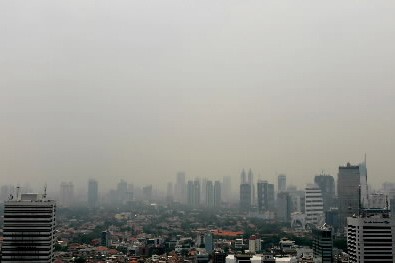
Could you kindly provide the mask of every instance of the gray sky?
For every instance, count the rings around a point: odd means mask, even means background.
[[[86,184],[87,178],[96,177],[102,183],[112,187],[121,178],[137,184],[173,181],[178,170],[186,171],[187,176],[220,178],[225,175],[233,175],[237,184],[241,168],[252,168],[256,176],[273,181],[276,173],[287,173],[289,182],[301,186],[322,170],[336,176],[338,166],[348,161],[359,162],[367,152],[369,182],[377,185],[385,181],[393,181],[395,119],[395,1],[205,1],[144,0],[138,1],[17,1],[0,0],[0,183],[22,183],[58,185],[63,179]]]

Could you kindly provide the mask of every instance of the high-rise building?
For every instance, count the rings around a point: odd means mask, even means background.
[[[335,207],[335,184],[333,176],[324,174],[319,175],[315,176],[314,181],[315,184],[318,185],[321,190],[322,194],[323,200],[324,211],[329,211],[330,208]]]
[[[187,202],[186,185],[186,180],[185,173],[183,172],[178,172],[177,174],[177,178],[175,188],[175,200],[180,203],[184,204]]]
[[[367,191],[367,181],[366,164],[352,165],[348,162],[346,166],[340,166],[339,168],[337,184],[338,194],[338,202],[339,214],[340,226],[343,227],[346,225],[346,218],[358,213],[359,206],[361,201],[362,206],[367,207],[368,196]]]
[[[222,187],[221,191],[222,199],[224,202],[230,202],[232,198],[232,193],[231,180],[231,176],[224,176],[223,179],[222,183]]]
[[[318,259],[318,262],[327,263],[332,263],[333,261],[333,240],[332,229],[328,226],[324,224],[324,225],[320,227],[316,227],[312,229],[313,238],[313,242],[312,246],[315,260],[316,259]]]
[[[214,184],[214,207],[218,207],[217,208],[221,206],[221,185],[220,181],[215,181]]]
[[[201,180],[201,184],[199,184],[203,187],[200,187],[200,200],[202,204],[207,204],[207,199],[206,201],[207,195],[206,191],[207,189],[207,185],[208,179],[206,178],[202,178]],[[212,185],[212,182],[211,183]]]
[[[200,181],[197,179],[193,181],[189,180],[187,184],[187,204],[192,207],[198,207],[200,204]]]
[[[207,180],[209,181],[206,181],[206,186],[205,184],[206,192],[205,190],[206,195],[205,199],[206,207],[212,208],[213,206],[214,208],[214,186],[212,181],[211,180]]]
[[[286,175],[282,174],[278,175],[278,191],[279,193],[282,192],[286,191],[287,188],[286,183]]]
[[[320,189],[317,185],[311,184],[306,186],[305,191],[305,208],[306,220],[306,224],[310,224],[314,225],[323,224],[324,218],[323,203],[322,194]]]
[[[250,210],[251,206],[251,186],[247,183],[243,183],[245,184],[240,184],[240,210],[245,212]]]
[[[347,248],[349,256],[349,263],[382,262],[393,263],[395,258],[395,217],[390,218],[389,210],[385,209],[361,209],[360,214],[355,215],[347,218]]]
[[[245,184],[247,183],[247,179],[246,174],[244,169],[243,168],[240,176],[240,184]]]
[[[74,186],[72,182],[62,182],[60,185],[60,195],[59,199],[60,203],[60,206],[65,207],[69,207],[73,204],[74,200]]]
[[[97,208],[98,206],[98,182],[95,180],[94,179],[90,179],[88,183],[88,207],[91,208]]]
[[[277,194],[277,198],[276,203],[277,203],[276,208],[277,220],[281,222],[290,222],[291,218],[292,208],[292,200],[290,194],[287,192],[280,192]]]
[[[256,195],[254,181],[254,174],[253,174],[251,169],[250,168],[248,172],[247,183],[250,184],[251,190],[251,201],[253,206],[257,205],[256,204]]]
[[[257,184],[258,196],[257,195],[258,211],[260,212],[273,211],[274,209],[274,184],[271,184],[264,180],[259,180]]]
[[[118,203],[122,204],[123,203],[127,200],[128,190],[128,185],[126,181],[125,180],[121,180],[117,185],[116,198]]]
[[[146,185],[148,186],[144,186],[142,191],[143,193],[143,200],[145,201],[149,201],[150,203],[153,199],[153,189],[152,185]]]
[[[56,210],[56,205],[55,201],[47,200],[46,195],[36,194],[21,194],[21,197],[17,196],[15,200],[9,200],[5,202],[4,211],[3,246],[2,247],[2,258],[1,262],[5,263],[12,262],[23,262],[48,263],[54,261],[55,230],[56,220],[55,214]]]

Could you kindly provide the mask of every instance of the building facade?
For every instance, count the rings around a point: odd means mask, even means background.
[[[257,197],[258,211],[260,212],[273,211],[274,209],[274,185],[269,183],[268,182],[263,180],[259,180],[257,184],[257,193],[258,193]]]
[[[51,200],[46,200],[45,195],[35,194],[23,194],[15,200],[6,201],[4,207],[4,224],[3,235],[2,258],[1,262],[5,263],[12,262],[28,262],[35,263],[54,262],[54,257],[55,233],[56,219],[55,215],[56,211],[56,202]]]
[[[391,218],[388,210],[374,209],[364,209],[360,216],[347,217],[347,247],[350,263],[383,262],[393,263],[395,256],[395,221],[393,217]]]
[[[88,207],[91,208],[97,208],[98,206],[98,182],[95,180],[94,179],[90,179],[88,183]]]
[[[362,206],[367,207],[367,179],[366,164],[352,165],[348,162],[346,166],[340,166],[339,168],[337,185],[338,193],[339,222],[341,227],[345,227],[347,218],[353,216],[354,214],[358,214],[358,210],[361,202]],[[361,190],[361,194],[359,193]]]
[[[305,208],[306,220],[306,224],[310,224],[314,225],[323,224],[324,219],[323,200],[320,188],[316,185],[312,184],[306,186],[305,191]]]

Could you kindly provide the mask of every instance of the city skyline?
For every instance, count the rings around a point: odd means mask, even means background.
[[[158,3],[142,2],[69,1],[60,3],[42,0],[37,2],[4,1],[0,3],[0,31],[2,38],[0,45],[0,90],[0,117],[2,125],[0,136],[0,164],[1,184],[7,178],[12,178],[14,184],[28,181],[47,182],[51,189],[60,181],[73,181],[75,185],[83,185],[87,179],[94,178],[106,186],[119,179],[132,180],[141,185],[156,182],[164,184],[180,170],[193,177],[221,178],[228,175],[237,177],[242,167],[251,167],[257,176],[273,182],[277,172],[287,174],[288,184],[308,183],[303,179],[322,171],[335,176],[338,166],[348,161],[356,163],[367,153],[372,186],[393,178],[395,118],[394,60],[392,29],[395,21],[392,2],[356,2],[333,1],[322,3],[308,1],[280,3],[276,1],[265,2],[254,0],[247,3],[233,3],[228,1],[189,3],[173,0]]]

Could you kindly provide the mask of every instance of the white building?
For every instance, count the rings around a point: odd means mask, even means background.
[[[347,247],[350,258],[350,263],[381,262],[394,262],[395,250],[395,219],[390,217],[388,210],[380,209],[366,209],[362,211],[361,216],[347,217]]]
[[[261,239],[257,237],[254,235],[252,235],[249,240],[249,252],[253,253],[257,253],[257,252],[261,251]]]
[[[22,194],[21,196],[17,196],[15,200],[10,200],[5,202],[4,211],[4,221],[2,254],[2,258],[1,262],[5,263],[12,262],[32,262],[36,263],[53,262],[54,258],[55,226],[56,222],[55,216],[56,206],[55,201],[48,200],[42,194]]]
[[[321,191],[318,185],[312,184],[306,186],[305,191],[305,208],[306,220],[306,224],[321,225],[323,224],[324,217],[323,206],[323,200]]]

